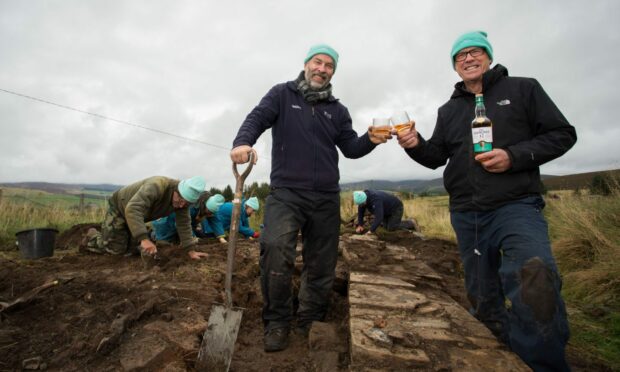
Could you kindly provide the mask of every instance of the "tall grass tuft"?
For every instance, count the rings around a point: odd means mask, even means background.
[[[620,189],[616,183],[609,196],[590,195],[572,192],[558,193],[559,198],[548,198],[545,213],[548,219],[553,250],[563,278],[563,294],[569,309],[569,319],[571,326],[571,342],[572,346],[584,351],[593,359],[601,359],[614,370],[620,370],[620,205]]]
[[[69,208],[64,204],[53,204],[45,205],[19,202],[15,202],[7,198],[2,198],[0,201],[0,247],[13,247],[16,233],[22,230],[37,228],[53,228],[57,229],[61,232],[77,224],[87,222],[98,222],[103,221],[105,210],[101,207],[89,207],[80,212],[78,208]]]
[[[579,195],[572,193],[565,193],[558,199],[547,199],[546,215],[549,222],[551,239],[553,243],[554,252],[568,288],[564,290],[566,295],[575,300],[583,303],[607,305],[614,303],[620,306],[620,235],[620,192],[617,188],[610,196]]]
[[[412,218],[416,220],[423,234],[429,237],[443,239],[455,242],[456,238],[450,222],[450,216],[448,208],[448,196],[438,196],[436,197],[421,197],[404,201],[404,218]]]

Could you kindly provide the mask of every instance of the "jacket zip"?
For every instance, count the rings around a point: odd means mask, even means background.
[[[316,135],[316,123],[313,122],[316,120],[315,113],[315,107],[313,103],[311,106],[312,110],[313,126],[312,125],[313,143],[313,160],[314,158],[313,165],[313,181],[314,179],[313,185],[314,183],[313,188],[316,189],[317,187],[317,156]]]

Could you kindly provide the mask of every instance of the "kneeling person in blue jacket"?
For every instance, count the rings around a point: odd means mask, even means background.
[[[232,220],[233,202],[226,202],[219,209],[214,220],[215,221],[203,221],[202,226],[203,232],[210,233],[219,238],[221,242],[225,243],[227,241],[224,238],[225,232],[230,230],[231,220]],[[242,201],[239,225],[239,233],[243,235],[245,238],[252,239],[257,239],[260,235],[259,231],[254,231],[250,226],[249,219],[255,211],[258,211],[260,207],[258,197],[251,197],[246,201]]]
[[[357,234],[364,232],[363,221],[366,209],[374,216],[374,220],[367,234],[371,234],[375,233],[378,227],[382,225],[387,231],[392,231],[401,227],[401,219],[403,215],[403,205],[402,201],[392,194],[381,191],[368,190],[362,191],[354,191],[353,196],[355,205],[358,205],[358,219],[356,229]]]
[[[207,221],[215,218],[215,214],[224,203],[225,199],[221,194],[216,194],[212,196],[205,192],[201,194],[197,202],[189,208],[192,228],[192,232],[194,236],[200,236],[199,226],[202,220]],[[151,223],[156,241],[161,241],[174,242],[178,241],[178,236],[176,222],[176,214],[174,213],[156,220]]]

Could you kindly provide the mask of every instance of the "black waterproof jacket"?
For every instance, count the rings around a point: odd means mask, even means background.
[[[247,116],[233,142],[233,147],[244,145],[253,146],[261,134],[267,129],[272,128],[271,175],[271,187],[278,187],[327,192],[339,192],[338,147],[346,158],[359,158],[371,152],[377,146],[370,141],[367,133],[359,137],[352,127],[352,120],[348,111],[338,100],[331,96],[327,100],[312,104],[307,103],[292,81],[275,86],[264,96],[258,105]]]
[[[479,163],[474,160],[471,127],[474,116],[474,95],[466,90],[463,82],[457,83],[449,101],[439,108],[437,121],[432,137],[426,141],[420,135],[420,144],[414,148],[406,150],[407,154],[418,163],[433,169],[448,164],[444,171],[444,185],[450,196],[450,211],[483,211],[495,209],[512,201],[541,193],[539,166],[562,155],[576,143],[576,132],[536,80],[531,78],[509,77],[507,69],[499,64],[483,75],[483,92],[487,115],[493,123],[493,147],[506,150],[512,161],[512,168],[503,173],[492,173],[485,171]]]
[[[363,220],[366,209],[374,216],[374,220],[370,230],[371,232],[375,232],[387,216],[391,216],[398,208],[403,208],[403,204],[402,201],[392,194],[386,192],[375,190],[364,190],[367,197],[366,202],[358,206],[358,225],[363,225]]]

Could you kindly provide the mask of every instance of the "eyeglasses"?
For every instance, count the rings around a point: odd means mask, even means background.
[[[460,52],[455,55],[455,61],[458,62],[464,61],[467,57],[468,54],[475,58],[481,56],[484,52],[484,50],[480,48],[475,48],[468,51]]]

